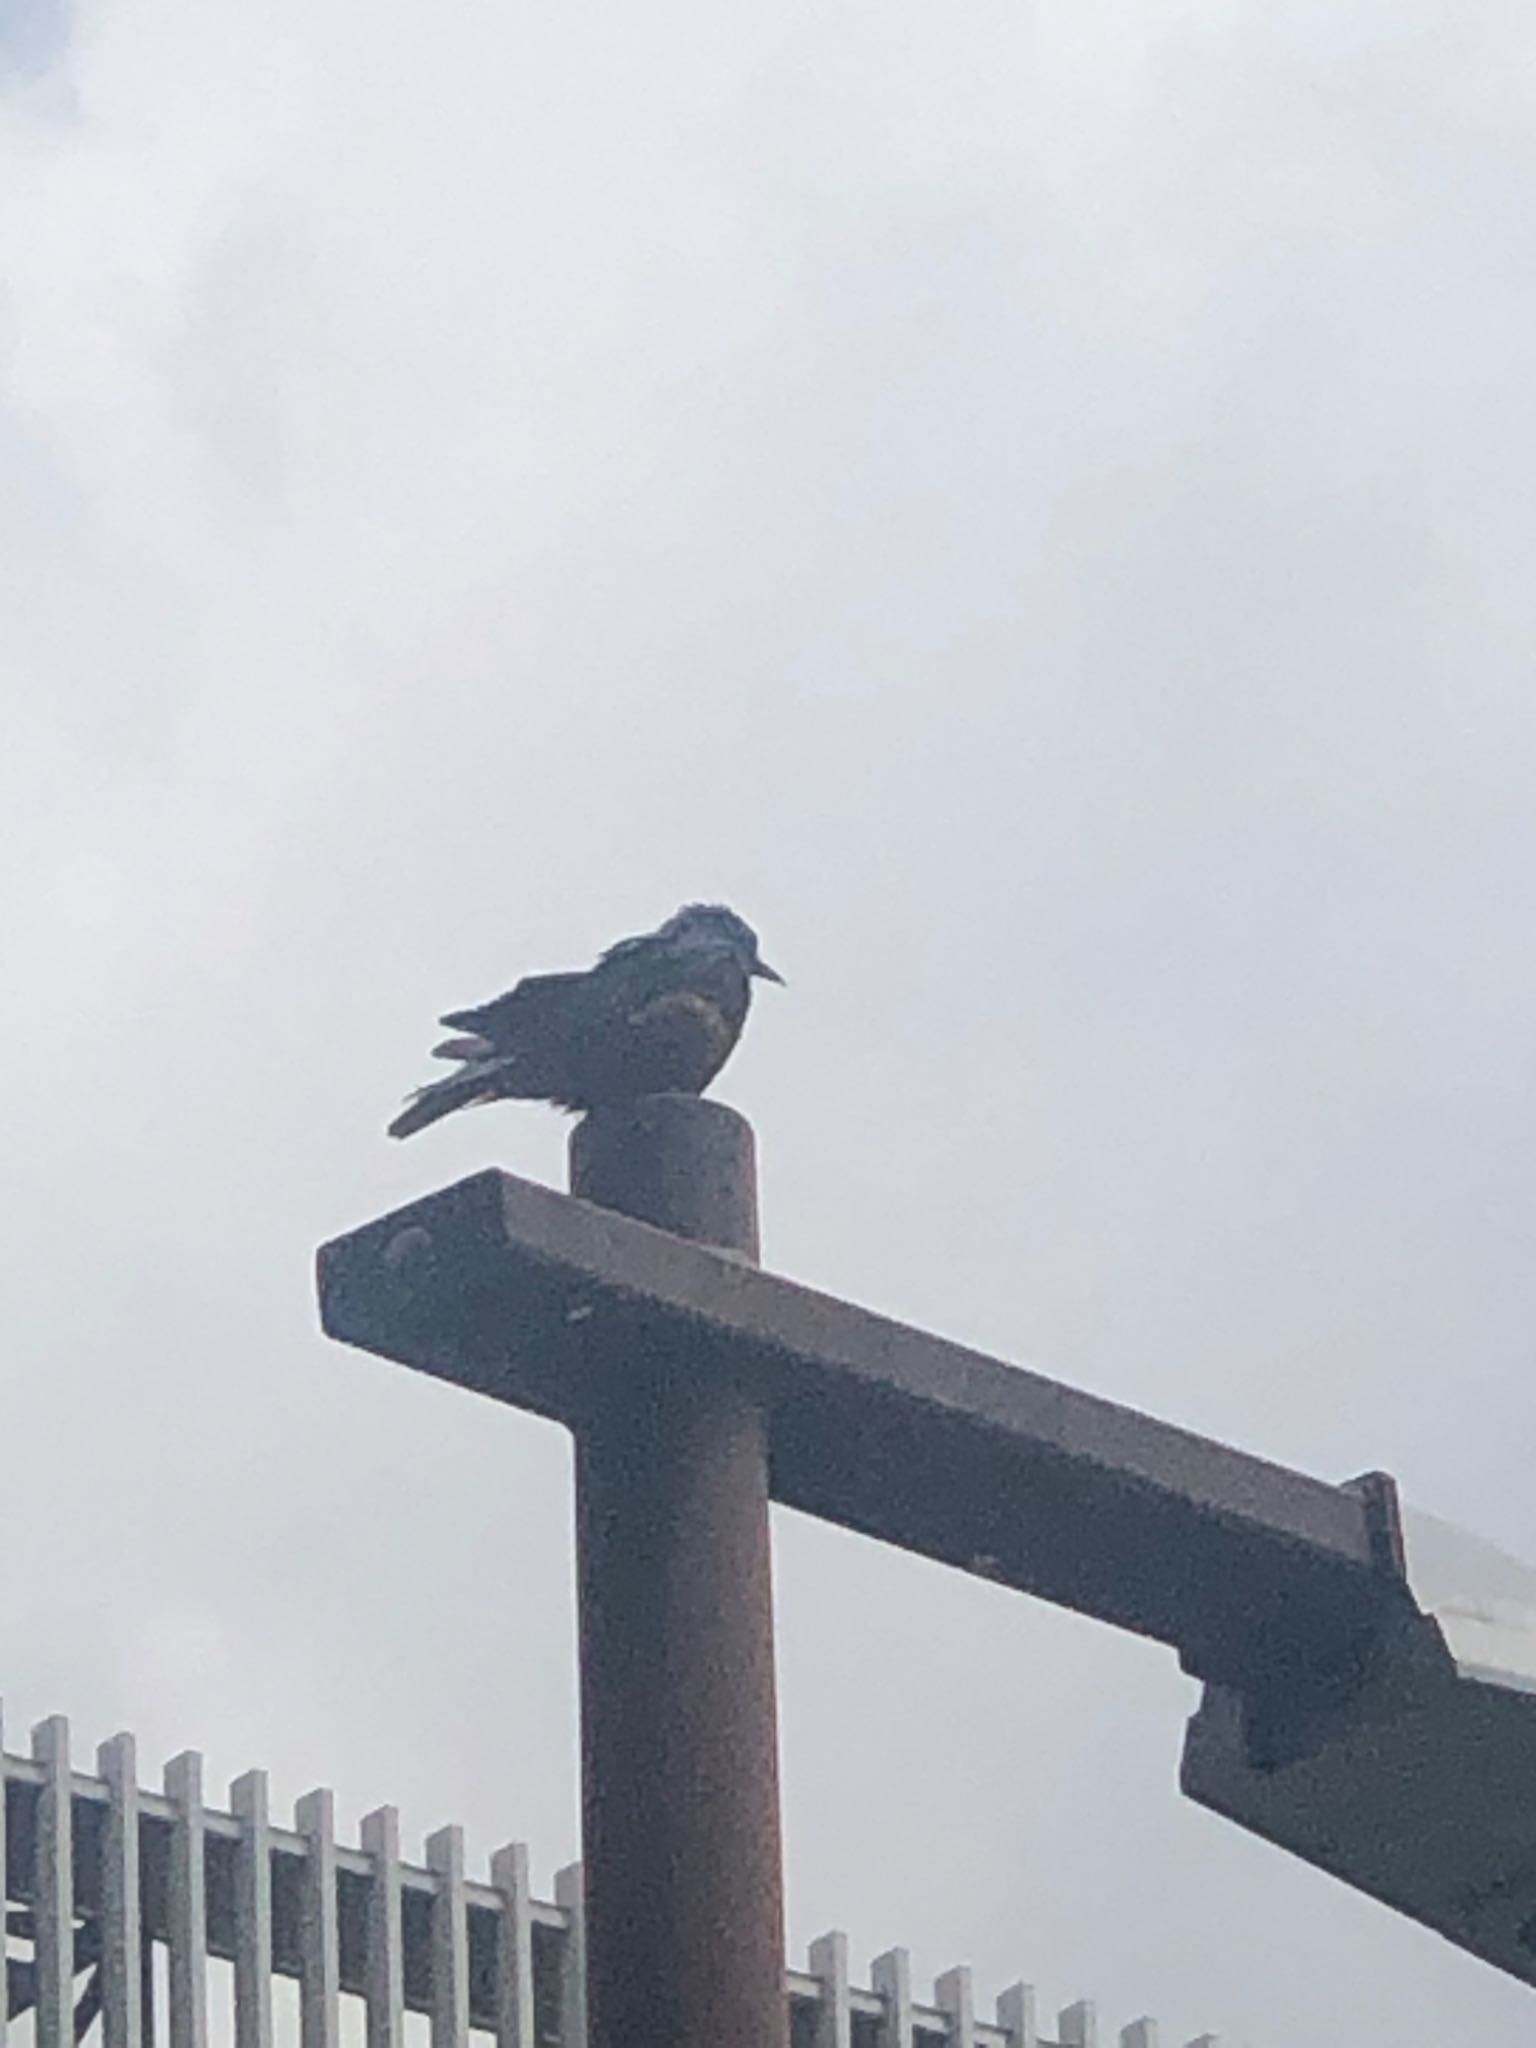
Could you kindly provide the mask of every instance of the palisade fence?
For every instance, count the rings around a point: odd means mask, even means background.
[[[30,1757],[0,1753],[0,1869],[4,1870],[6,1999],[0,2003],[0,2048],[69,2048],[99,2026],[101,2048],[468,2048],[471,2032],[495,2036],[496,2048],[584,2048],[580,1866],[559,1873],[553,1903],[532,1897],[526,1849],[515,1843],[493,1854],[488,1884],[466,1877],[462,1829],[446,1826],[427,1838],[423,1866],[401,1861],[396,1811],[385,1806],[363,1818],[358,1849],[336,1843],[332,1793],[317,1789],[298,1801],[292,1830],[269,1820],[266,1773],[251,1770],[230,1786],[228,1812],[204,1806],[200,1756],[185,1752],[166,1766],[161,1793],[139,1788],[134,1738],[122,1733],[99,1747],[94,1776],[72,1769],[67,1721],[53,1716],[33,1729]],[[873,1963],[871,1989],[850,1986],[846,1937],[834,1932],[811,1944],[808,1970],[787,1973],[794,2048],[1099,2048],[1095,2007],[1083,2000],[1059,2013],[1054,2040],[1038,2032],[1033,1988],[1018,1983],[998,1998],[995,2020],[977,2018],[969,1968],[946,1971],[925,2003],[913,1997],[906,1951],[894,1948]],[[1120,2029],[1119,2048],[1158,2048],[1156,2023],[1143,2017]],[[1187,2048],[1218,2048],[1209,2034]]]

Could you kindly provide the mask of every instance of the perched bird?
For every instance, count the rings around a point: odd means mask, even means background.
[[[724,905],[685,905],[652,933],[618,941],[589,970],[531,976],[480,1007],[446,1013],[440,1021],[458,1033],[435,1048],[435,1056],[456,1062],[459,1070],[416,1091],[389,1127],[391,1136],[404,1138],[462,1107],[503,1098],[544,1100],[578,1112],[661,1093],[701,1094],[732,1052],[747,1018],[753,977],[783,982],[760,956],[756,934]]]

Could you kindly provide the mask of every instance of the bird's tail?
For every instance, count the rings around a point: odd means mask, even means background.
[[[496,1098],[502,1091],[496,1085],[494,1076],[501,1063],[494,1059],[475,1062],[461,1072],[424,1086],[413,1093],[402,1110],[388,1126],[388,1134],[395,1138],[405,1138],[459,1109]]]

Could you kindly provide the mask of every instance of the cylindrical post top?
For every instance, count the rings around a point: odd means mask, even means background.
[[[681,1236],[738,1253],[755,1262],[759,1249],[754,1132],[745,1117],[722,1103],[682,1094],[657,1094],[627,1105],[591,1111],[570,1133],[570,1192],[584,1199]]]

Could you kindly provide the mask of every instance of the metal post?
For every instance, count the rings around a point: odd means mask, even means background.
[[[575,1430],[589,2048],[786,2048],[789,2034],[784,1964],[766,1431],[763,1414],[731,1379],[688,1376],[666,1354],[641,1347]],[[751,1126],[729,1108],[695,1098],[659,1095],[622,1110],[594,1112],[572,1133],[571,1192],[657,1226],[757,1259],[755,1167]]]

